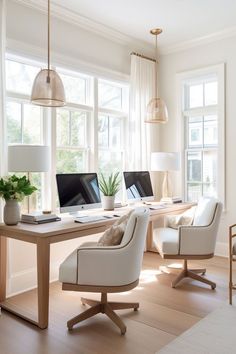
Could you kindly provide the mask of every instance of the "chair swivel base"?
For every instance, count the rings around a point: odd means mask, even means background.
[[[216,287],[216,284],[213,282],[207,279],[202,276],[191,270],[182,270],[181,272],[175,279],[172,283],[172,288],[174,288],[178,285],[181,280],[187,277],[192,279],[197,280],[206,284],[210,285],[213,291]]]
[[[205,275],[206,271],[206,269],[188,269],[187,265],[187,261],[185,258],[182,270],[174,280],[171,285],[172,285],[172,288],[174,288],[179,284],[182,279],[186,278],[190,278],[201,282],[207,284],[211,286],[211,287],[213,291],[216,287],[216,283],[213,282],[209,280],[202,276],[200,276],[203,275]],[[201,275],[198,274],[198,273],[202,274]]]
[[[76,316],[67,322],[67,326],[69,330],[72,330],[73,326],[78,323],[83,321],[99,313],[104,313],[118,326],[120,330],[122,335],[124,335],[126,331],[126,327],[121,318],[113,311],[116,310],[133,308],[136,312],[139,307],[139,303],[133,303],[111,302],[107,302],[107,293],[101,293],[101,301],[98,301],[85,298],[80,298],[83,305],[87,304],[91,307],[82,313]]]

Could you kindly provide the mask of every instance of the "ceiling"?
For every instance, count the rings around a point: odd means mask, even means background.
[[[236,27],[236,0],[117,0],[52,0],[52,4],[63,7],[98,23],[102,24],[131,37],[147,42],[153,43],[153,39],[149,32],[150,28],[161,27],[164,33],[159,37],[159,46],[172,46],[184,42],[194,40]]]

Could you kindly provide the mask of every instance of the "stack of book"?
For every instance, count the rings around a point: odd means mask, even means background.
[[[182,203],[182,198],[178,197],[164,197],[166,198],[161,198],[161,202],[169,204],[180,203]]]
[[[22,214],[21,217],[21,222],[33,224],[39,224],[51,222],[58,221],[62,219],[55,214],[44,214],[40,212],[31,212],[33,213],[26,214]]]

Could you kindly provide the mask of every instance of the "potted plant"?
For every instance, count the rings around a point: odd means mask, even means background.
[[[25,196],[31,195],[37,188],[31,185],[30,181],[25,176],[21,177],[17,177],[16,175],[11,175],[13,176],[8,176],[0,179],[0,196],[5,200],[4,213],[4,222],[8,225],[16,225],[20,220],[20,208],[19,203],[23,200]]]
[[[115,172],[117,173],[112,173],[108,176],[107,180],[101,172],[101,175],[99,181],[99,187],[103,195],[102,197],[102,201],[103,209],[106,210],[114,210],[115,194],[119,191],[120,187],[120,183],[119,172]]]

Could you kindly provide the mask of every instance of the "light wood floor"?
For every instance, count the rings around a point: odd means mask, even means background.
[[[66,321],[85,309],[80,302],[81,293],[63,292],[59,283],[52,283],[50,290],[50,324],[48,329],[43,331],[3,311],[0,317],[0,354],[119,354],[153,354],[193,325],[228,299],[228,265],[227,259],[219,257],[206,261],[189,263],[191,266],[207,266],[207,276],[217,283],[217,288],[213,291],[208,287],[201,283],[186,280],[177,289],[172,289],[170,285],[174,275],[160,274],[159,265],[177,263],[161,259],[159,255],[150,252],[144,254],[143,269],[139,286],[135,289],[127,293],[110,295],[109,299],[128,301],[140,301],[140,309],[136,312],[128,310],[118,311],[127,325],[127,331],[125,336],[121,336],[119,331],[107,317],[100,314],[82,323],[71,332],[67,332]],[[35,290],[19,295],[17,300],[26,310],[30,310],[35,304]],[[83,294],[95,299],[99,295],[93,294]]]

